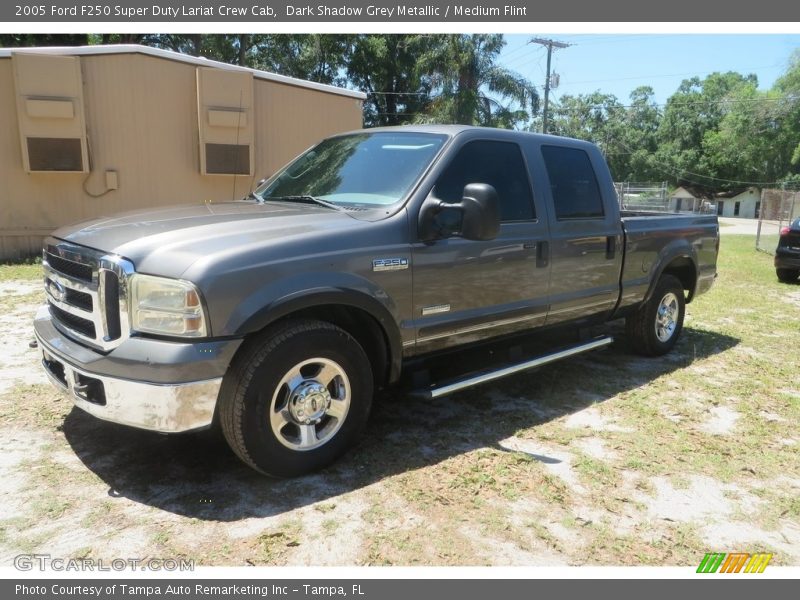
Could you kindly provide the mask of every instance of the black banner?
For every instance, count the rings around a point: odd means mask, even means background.
[[[7,22],[80,22],[93,23],[116,22],[281,22],[301,23],[324,22],[373,22],[377,23],[460,22],[467,23],[498,22],[781,22],[800,21],[800,3],[783,0],[762,0],[756,3],[734,0],[722,3],[716,0],[672,0],[668,2],[644,2],[637,0],[546,2],[542,0],[487,0],[443,3],[432,0],[249,0],[86,0],[11,0],[0,5],[0,20]]]
[[[711,594],[733,600],[740,598],[789,596],[794,583],[789,580],[766,579],[757,575],[745,580],[740,577],[727,577],[718,575],[699,575],[694,580],[553,580],[489,579],[431,580],[370,579],[290,580],[250,579],[232,580],[219,579],[207,580],[178,579],[170,580],[53,580],[3,581],[0,585],[0,598],[19,600],[27,598],[41,600],[151,600],[156,597],[177,600],[221,599],[228,600],[257,600],[280,598],[287,600],[320,600],[347,598],[351,600],[442,600],[450,597],[465,600],[494,598],[575,597],[593,598],[607,594],[617,597],[646,597],[650,600],[667,600],[699,594]]]

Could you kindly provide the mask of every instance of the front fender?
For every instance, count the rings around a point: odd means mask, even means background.
[[[230,335],[241,337],[261,330],[276,321],[292,313],[309,308],[328,306],[345,306],[359,309],[370,315],[381,328],[388,342],[392,372],[398,374],[402,357],[402,341],[399,324],[400,320],[397,307],[390,296],[372,282],[352,274],[328,273],[308,274],[274,282],[260,288],[237,305],[223,329]],[[308,286],[310,280],[314,282],[313,287]]]

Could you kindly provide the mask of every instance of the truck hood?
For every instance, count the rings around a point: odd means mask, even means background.
[[[310,204],[270,202],[266,203],[241,201],[235,202],[180,205],[134,211],[61,228],[54,233],[54,237],[108,253],[119,255],[133,261],[137,271],[179,278],[197,259],[246,248],[259,247],[302,236],[310,236],[332,230],[338,232],[366,225],[350,213]]]

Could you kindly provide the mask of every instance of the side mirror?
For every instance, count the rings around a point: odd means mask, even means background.
[[[471,183],[464,187],[462,199],[459,203],[449,204],[430,196],[424,203],[421,209],[419,219],[419,233],[422,241],[432,241],[442,236],[436,227],[436,216],[445,209],[455,209],[461,213],[461,221],[460,236],[466,239],[477,241],[484,241],[491,240],[497,237],[500,227],[500,218],[499,199],[495,188],[491,185],[479,183]]]
[[[498,194],[492,185],[477,183],[473,183],[465,186],[462,199],[460,204],[463,215],[461,234],[465,239],[481,241],[496,239],[500,229],[500,211]]]

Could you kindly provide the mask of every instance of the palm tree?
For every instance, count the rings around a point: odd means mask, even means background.
[[[440,93],[433,101],[427,115],[420,120],[438,122],[511,127],[527,118],[538,109],[538,95],[533,84],[520,75],[495,63],[505,42],[501,34],[445,35],[419,36],[418,40],[420,51],[417,66],[421,77],[429,79],[432,88]]]

